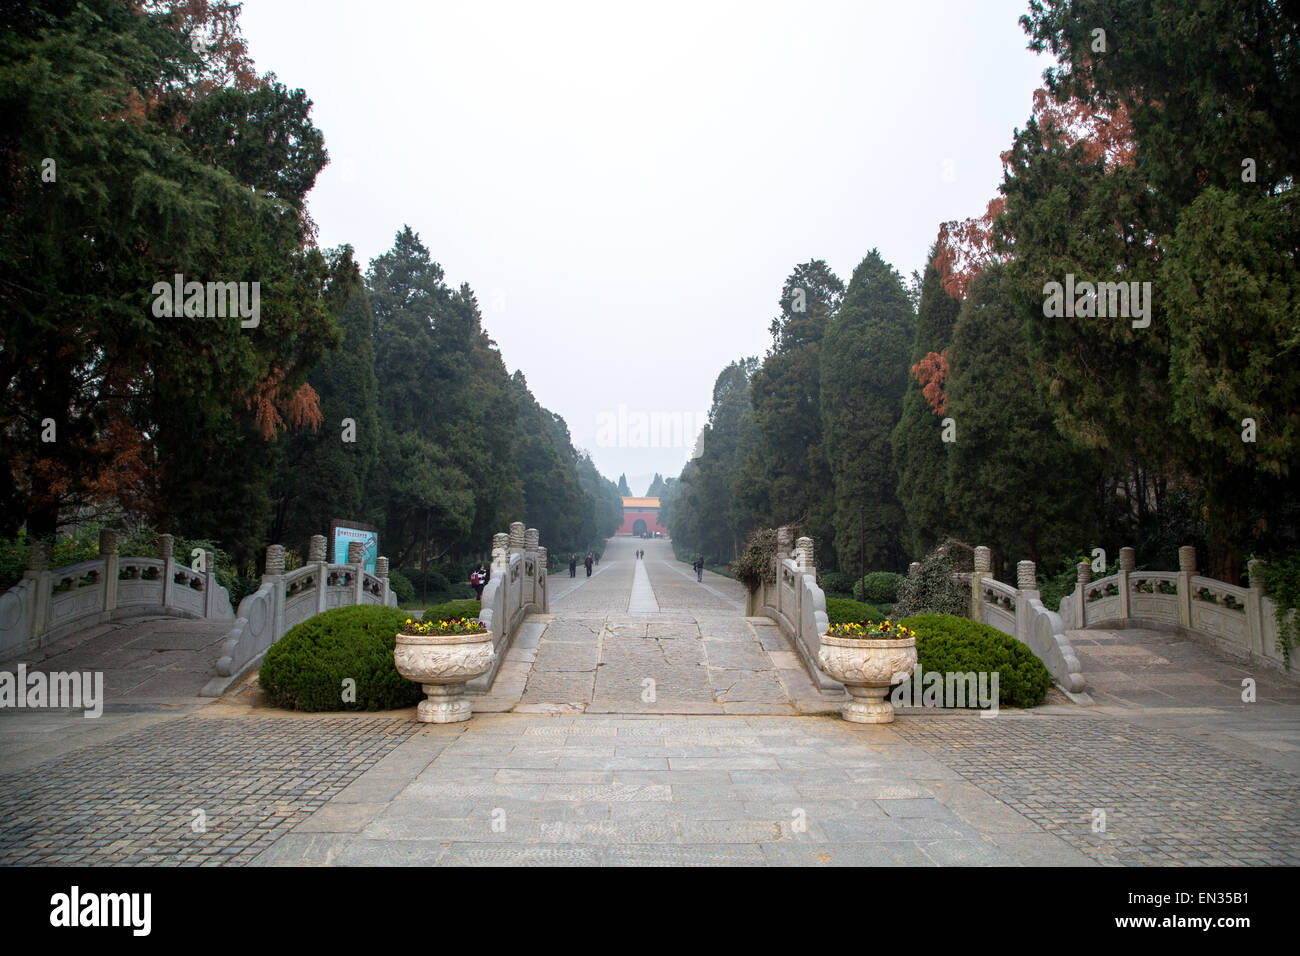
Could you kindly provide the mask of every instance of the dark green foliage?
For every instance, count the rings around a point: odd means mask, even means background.
[[[1051,676],[1043,663],[1020,641],[990,626],[972,620],[941,614],[922,614],[905,618],[898,622],[916,633],[918,668],[922,673],[998,673],[1000,705],[1025,708],[1042,703],[1052,683]]]
[[[899,586],[895,613],[899,616],[922,614],[940,614],[956,616],[969,615],[970,590],[952,577],[955,572],[970,572],[973,568],[972,548],[962,543],[948,538],[920,562],[918,568],[911,570]]]
[[[424,695],[419,685],[400,676],[394,664],[395,635],[406,625],[407,612],[392,608],[365,605],[334,609],[315,616],[294,627],[266,652],[257,680],[270,701],[277,706],[304,711],[372,711],[409,707],[419,702]],[[343,692],[345,679],[355,680],[356,702],[343,702]]]
[[[798,265],[782,286],[779,315],[771,321],[772,347],[752,375],[750,384],[755,438],[742,463],[732,487],[734,522],[741,534],[756,526],[772,527],[797,521],[814,540],[824,564],[834,567],[834,500],[826,493],[832,479],[825,456],[820,396],[822,339],[844,294],[844,285],[823,260],[814,260]]]
[[[834,549],[839,568],[859,575],[868,570],[902,566],[905,560],[902,542],[904,515],[896,495],[897,477],[893,464],[891,437],[898,422],[907,381],[908,356],[913,340],[914,314],[900,275],[874,249],[856,268],[842,304],[826,332],[821,351],[820,409],[826,454],[834,489]]]
[[[891,447],[898,480],[898,497],[906,515],[905,549],[909,555],[919,556],[931,550],[951,523],[952,509],[946,498],[950,444],[942,441],[942,419],[925,399],[920,381],[909,373],[900,419],[891,437]],[[911,347],[910,366],[914,366],[930,353],[940,353],[949,348],[961,304],[944,290],[938,270],[931,264],[937,249],[932,248],[927,259],[927,265],[921,286],[915,336]]]
[[[1277,649],[1282,652],[1286,668],[1290,670],[1293,651],[1300,637],[1300,549],[1271,558],[1265,566],[1265,589],[1268,596],[1276,605],[1275,616],[1279,631]]]
[[[853,581],[849,575],[836,571],[824,571],[819,576],[819,585],[828,596],[847,597],[853,596]]]
[[[709,421],[699,441],[699,457],[688,462],[678,481],[666,482],[661,493],[660,521],[667,526],[673,539],[687,549],[701,551],[709,561],[724,564],[738,556],[740,543],[748,529],[743,509],[737,506],[733,490],[740,480],[741,467],[757,442],[751,406],[751,378],[757,365],[757,359],[749,358],[732,363],[720,373],[715,382]]]
[[[869,573],[853,584],[852,593],[855,599],[879,606],[883,604],[892,605],[897,603],[900,585],[906,575],[882,571]]]
[[[956,440],[948,453],[947,505],[955,512],[948,525],[968,540],[992,548],[997,572],[1025,558],[1050,566],[1078,552],[1095,535],[1099,520],[1094,495],[1101,482],[1100,455],[1079,450],[1056,432],[1046,401],[1034,379],[1023,315],[1014,307],[1003,269],[992,264],[978,276],[962,309],[952,341],[952,375],[948,387],[948,414],[955,422]]]
[[[826,601],[828,619],[830,624],[851,622],[865,624],[886,620],[885,615],[877,608],[869,604],[846,598],[834,598],[827,596]]]
[[[421,620],[446,620],[466,618],[471,619],[477,619],[482,607],[477,599],[466,599],[446,602],[426,608],[421,616]]]
[[[414,586],[406,574],[399,570],[391,570],[389,574],[389,584],[400,605],[413,602],[415,598]]]

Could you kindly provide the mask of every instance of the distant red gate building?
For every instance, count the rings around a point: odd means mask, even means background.
[[[668,529],[659,523],[659,497],[623,497],[624,520],[622,526],[617,530],[616,535],[625,535],[640,536],[646,533],[653,534],[657,531],[667,537]]]

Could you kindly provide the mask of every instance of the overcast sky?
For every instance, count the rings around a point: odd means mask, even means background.
[[[643,494],[654,471],[676,476],[688,458],[717,373],[734,358],[765,353],[783,281],[797,263],[821,257],[845,280],[873,246],[906,277],[922,266],[941,221],[981,214],[1001,179],[1000,155],[1026,120],[1047,59],[1030,54],[1018,22],[1026,0],[654,4],[445,2],[245,0],[241,23],[257,68],[307,92],[331,158],[308,199],[325,248],[351,242],[364,268],[409,223],[454,285],[470,283],[509,370],[522,369],[539,402],[566,418],[576,447],[589,449],[608,478],[626,472],[634,494]],[[636,426],[652,415],[671,430],[655,449]]]

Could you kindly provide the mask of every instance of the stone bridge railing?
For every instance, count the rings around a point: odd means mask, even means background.
[[[748,594],[746,616],[763,616],[775,621],[795,648],[812,680],[823,690],[832,690],[843,687],[820,670],[816,663],[821,637],[829,626],[824,592],[817,583],[812,538],[802,537],[791,546],[792,533],[786,527],[778,530],[777,552],[773,562],[771,581],[763,581],[757,590]]]
[[[1085,682],[1078,659],[1066,633],[1069,626],[1060,615],[1044,606],[1038,589],[1035,562],[1022,560],[1017,566],[1017,588],[994,580],[991,571],[991,550],[981,545],[974,550],[974,573],[955,575],[969,585],[971,594],[970,617],[1016,638],[1029,647],[1044,664],[1055,681],[1068,692],[1079,693],[1084,690]]]
[[[158,614],[200,619],[225,620],[233,618],[228,592],[215,580],[213,552],[204,553],[201,572],[173,558],[174,537],[166,534],[160,536],[160,558],[119,556],[116,533],[106,530],[100,533],[99,556],[64,568],[49,569],[49,544],[40,541],[31,545],[28,568],[20,582],[0,596],[0,656],[22,655],[85,628],[126,617]]]
[[[326,538],[316,534],[311,540],[307,562],[301,568],[285,573],[285,547],[275,544],[268,548],[260,587],[240,602],[234,625],[223,644],[216,668],[219,675],[203,687],[202,696],[220,696],[236,678],[261,659],[265,652],[292,627],[319,613],[338,607],[363,604],[394,606],[398,603],[388,583],[388,558],[378,556],[374,576],[362,567],[362,543],[349,543],[348,564],[331,564],[326,561]]]
[[[467,692],[479,694],[488,692],[522,621],[529,613],[549,613],[549,602],[547,588],[547,550],[539,545],[538,529],[526,529],[522,521],[510,524],[509,533],[494,534],[490,578],[481,597],[480,619],[492,634],[496,655],[491,670],[466,685]]]
[[[1186,546],[1179,549],[1179,571],[1137,571],[1134,548],[1121,548],[1118,573],[1092,581],[1090,564],[1080,562],[1075,591],[1061,600],[1060,615],[1067,628],[1112,627],[1147,627],[1180,631],[1209,643],[1230,654],[1281,669],[1285,667],[1283,654],[1279,649],[1276,604],[1264,594],[1263,561],[1248,561],[1248,587],[1244,588],[1197,574],[1195,547]]]

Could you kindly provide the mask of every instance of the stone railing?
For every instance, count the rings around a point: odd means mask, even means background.
[[[216,667],[219,677],[212,680],[202,691],[202,696],[220,696],[239,675],[261,659],[269,647],[294,626],[321,612],[338,607],[365,604],[396,606],[397,600],[388,583],[388,558],[379,556],[376,561],[376,572],[373,576],[362,568],[362,545],[358,541],[349,543],[348,564],[331,564],[326,561],[326,538],[318,535],[312,537],[307,561],[301,568],[285,573],[285,547],[275,544],[268,548],[260,587],[240,602],[235,622],[224,643]]]
[[[1070,628],[1061,615],[1044,607],[1037,586],[1036,567],[1033,561],[1021,561],[1017,566],[1017,588],[997,581],[991,576],[991,549],[981,546],[974,550],[974,572],[955,576],[969,584],[971,597],[970,616],[1020,640],[1042,661],[1055,681],[1068,692],[1079,693],[1084,690],[1085,682],[1080,665],[1066,632]]]
[[[549,602],[547,588],[547,550],[539,545],[539,532],[535,529],[526,529],[522,521],[510,524],[509,533],[494,534],[489,581],[483,591],[479,618],[492,634],[496,654],[491,670],[466,685],[467,693],[482,694],[488,691],[522,621],[529,613],[549,613]]]
[[[173,558],[174,538],[170,535],[160,535],[160,558],[119,556],[115,532],[105,530],[100,533],[99,557],[59,569],[49,569],[49,544],[40,542],[31,545],[28,568],[20,582],[0,596],[0,655],[24,654],[80,630],[112,620],[141,615],[171,615],[188,618],[226,620],[233,618],[228,592],[215,580],[213,552],[202,554],[201,571]]]
[[[820,670],[816,664],[821,638],[829,626],[824,592],[817,583],[812,538],[802,537],[791,546],[791,534],[784,528],[778,531],[777,554],[773,560],[772,583],[764,581],[757,590],[749,594],[746,616],[765,616],[775,621],[794,647],[812,680],[822,689],[831,690],[843,687]]]
[[[1084,561],[1078,565],[1076,589],[1061,601],[1060,615],[1068,629],[1096,627],[1146,627],[1179,631],[1209,643],[1228,653],[1284,669],[1284,656],[1278,648],[1278,630],[1275,603],[1264,594],[1263,561],[1248,561],[1249,587],[1245,588],[1196,574],[1196,548],[1188,546],[1179,549],[1179,571],[1137,571],[1134,549],[1121,548],[1118,573],[1093,580],[1091,566]]]

